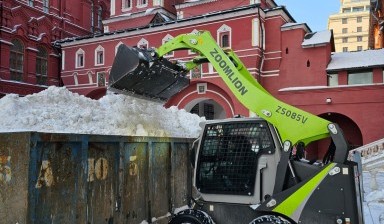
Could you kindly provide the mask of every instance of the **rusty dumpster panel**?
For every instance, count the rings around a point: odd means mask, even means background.
[[[191,139],[110,136],[67,134],[33,133],[0,133],[0,219],[7,223],[141,223],[144,219],[150,224],[154,217],[161,217],[186,204],[190,193],[190,164],[188,160],[188,151],[191,143]],[[168,219],[161,219],[153,223],[166,223]]]
[[[26,179],[28,175],[29,155],[30,144],[29,137],[30,137],[28,133],[5,133],[0,135],[0,217],[1,223],[27,223],[27,209],[28,185]]]

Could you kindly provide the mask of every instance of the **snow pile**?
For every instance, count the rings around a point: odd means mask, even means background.
[[[197,137],[201,129],[199,123],[205,119],[198,116],[173,107],[166,109],[159,103],[143,100],[128,96],[122,95],[109,94],[98,100],[93,100],[69,91],[64,87],[55,87],[51,86],[46,90],[36,94],[20,97],[15,94],[10,94],[0,99],[0,111],[2,116],[0,116],[0,132],[31,131],[58,133],[96,134],[109,135],[142,136],[171,137],[182,137],[193,138]]]

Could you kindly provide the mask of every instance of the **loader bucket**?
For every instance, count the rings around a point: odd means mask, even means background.
[[[112,66],[109,78],[109,89],[114,92],[122,93],[128,95],[132,95],[136,97],[149,99],[157,101],[166,101],[171,97],[189,85],[189,79],[185,76],[188,71],[164,58],[158,58],[153,50],[149,50],[136,48],[132,48],[123,44],[120,45]]]

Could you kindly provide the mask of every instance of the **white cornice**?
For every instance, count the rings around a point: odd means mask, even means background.
[[[212,15],[205,17],[194,19],[179,20],[178,22],[142,29],[133,30],[125,32],[118,33],[113,35],[106,35],[99,37],[92,38],[88,39],[76,40],[69,42],[60,43],[61,47],[66,47],[85,44],[90,43],[97,42],[114,39],[119,39],[136,35],[140,34],[141,35],[155,32],[159,32],[167,30],[178,29],[188,27],[192,27],[199,24],[203,23],[207,24],[219,21],[226,20],[238,17],[248,16],[253,14],[257,16],[257,11],[253,8],[249,8],[245,10],[238,11],[231,13]],[[262,10],[260,10],[260,11],[262,15]]]
[[[148,15],[154,15],[157,13],[162,13],[172,18],[176,18],[176,16],[163,9],[159,8],[155,8],[150,14],[146,14],[146,12],[144,11],[136,13],[128,13],[113,17],[109,19],[105,20],[103,20],[103,24],[106,25],[115,22],[123,21],[129,18],[129,19],[142,17]]]
[[[204,4],[217,1],[218,0],[199,0],[201,1],[188,2],[176,5],[176,8],[179,9],[186,8],[192,6]]]
[[[6,44],[9,45],[14,45],[12,43],[3,39],[0,39],[0,43]]]

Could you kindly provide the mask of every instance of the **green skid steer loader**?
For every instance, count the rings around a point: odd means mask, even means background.
[[[275,223],[294,224],[298,223],[341,224],[363,224],[361,183],[358,166],[358,162],[348,161],[348,145],[339,126],[319,117],[277,100],[256,81],[233,51],[221,49],[208,31],[202,31],[197,34],[182,34],[156,49],[141,49],[120,45],[111,70],[109,81],[109,90],[160,101],[165,101],[189,85],[189,79],[185,76],[190,70],[203,63],[211,63],[225,83],[241,103],[251,111],[257,114],[259,118],[233,118],[206,122],[201,133],[195,152],[193,185],[199,196],[191,199],[191,207],[174,215],[170,221],[171,224],[191,223],[196,224],[204,223],[211,224]],[[323,163],[310,163],[297,159],[293,159],[292,153],[294,146],[299,151],[311,142],[330,137],[335,146]],[[185,49],[194,51],[199,55],[192,60],[181,63],[174,63],[162,57],[170,52]]]

